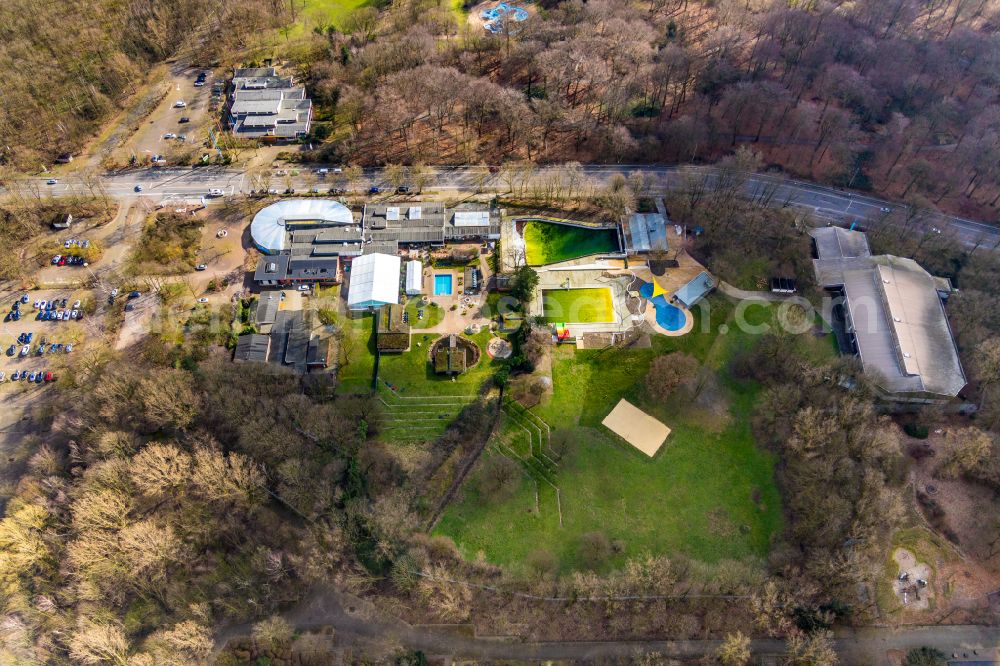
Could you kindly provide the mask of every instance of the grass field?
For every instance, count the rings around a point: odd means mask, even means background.
[[[543,291],[543,308],[545,321],[552,322],[587,323],[602,323],[614,321],[612,294],[610,288],[582,288],[578,289],[548,290]]]
[[[440,335],[415,332],[411,335],[411,347],[409,351],[399,354],[383,354],[380,360],[379,376],[381,385],[389,384],[398,393],[403,396],[415,395],[419,396],[438,395],[474,395],[485,380],[491,376],[497,366],[484,350],[491,336],[491,332],[487,330],[472,336],[464,336],[474,341],[479,347],[481,353],[479,363],[464,373],[456,376],[454,381],[448,376],[435,373],[428,359],[428,349]]]
[[[526,247],[526,258],[529,265],[545,265],[598,253],[618,251],[619,247],[616,232],[608,229],[590,229],[534,220],[524,223],[523,234]]]
[[[344,327],[340,352],[337,393],[345,394],[366,393],[370,391],[374,367],[373,315],[366,315],[357,319],[344,319]]]
[[[421,298],[418,297],[409,299],[405,307],[406,311],[409,315],[409,322],[413,330],[432,328],[440,323],[444,316],[444,310],[440,307],[434,304],[430,304],[423,306],[420,305]],[[422,320],[418,318],[418,310],[423,310],[424,316]]]
[[[771,538],[782,526],[780,499],[773,478],[774,457],[757,447],[748,423],[760,389],[755,383],[737,381],[728,374],[727,364],[737,350],[751,344],[755,336],[737,331],[720,334],[717,327],[732,318],[732,306],[719,297],[711,298],[711,333],[696,331],[678,338],[654,337],[654,349],[585,351],[563,346],[553,354],[553,397],[533,411],[552,427],[572,430],[573,444],[555,472],[563,518],[561,529],[554,490],[539,482],[537,506],[535,481],[525,481],[511,500],[490,505],[477,493],[474,474],[460,498],[447,509],[435,532],[451,536],[467,558],[483,553],[488,560],[518,569],[533,550],[547,549],[557,556],[562,573],[581,567],[577,551],[581,534],[598,530],[621,542],[622,548],[605,566],[620,566],[625,558],[646,553],[682,553],[706,562],[767,555]],[[655,404],[646,399],[640,383],[654,356],[677,349],[693,354],[714,372],[701,398],[690,404]],[[623,396],[674,429],[660,452],[652,461],[607,431],[599,422]],[[828,339],[798,335],[789,351],[811,358],[829,358],[833,353]],[[752,324],[771,320],[772,308],[756,307],[747,312]]]

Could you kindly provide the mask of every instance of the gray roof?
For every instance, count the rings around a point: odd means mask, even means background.
[[[652,250],[667,250],[666,223],[665,217],[659,213],[642,214],[637,213],[632,215],[626,223],[627,231],[625,238],[629,250],[635,252],[648,252]]]
[[[703,298],[715,288],[715,282],[707,272],[701,271],[698,275],[675,292],[674,297],[686,307],[690,308]]]
[[[290,257],[286,254],[281,255],[270,255],[261,257],[257,265],[254,275],[254,281],[273,280],[283,280],[288,268],[288,264]]]
[[[842,288],[846,299],[845,308],[864,369],[873,375],[877,384],[890,393],[928,393],[953,397],[965,386],[966,380],[939,292],[940,283],[913,260],[889,255],[871,256],[864,234],[844,231],[832,232],[828,229],[814,230],[819,258],[814,261],[818,283],[822,286]]]
[[[267,290],[269,291],[262,291],[259,297],[255,318],[258,325],[274,324],[280,303],[280,291]]]
[[[270,336],[259,334],[248,334],[239,336],[234,356],[234,361],[259,362],[267,362],[270,348]]]

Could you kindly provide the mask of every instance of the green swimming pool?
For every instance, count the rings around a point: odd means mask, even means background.
[[[610,253],[620,251],[618,236],[615,229],[595,229],[578,227],[539,220],[526,220],[517,224],[525,241],[527,264],[532,265],[544,265],[568,260],[599,253]]]

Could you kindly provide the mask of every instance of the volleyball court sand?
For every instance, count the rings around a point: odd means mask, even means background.
[[[605,418],[601,423],[606,427],[648,456],[653,457],[660,448],[672,430],[653,417],[647,414],[622,398],[615,407]]]

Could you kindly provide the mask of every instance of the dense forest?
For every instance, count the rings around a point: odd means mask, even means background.
[[[300,66],[318,105],[319,117],[335,121],[334,140],[325,148],[324,157],[373,163],[395,162],[496,163],[518,157],[542,161],[649,162],[713,161],[742,144],[751,144],[771,164],[797,175],[973,213],[995,207],[999,198],[1000,119],[996,104],[1000,52],[995,27],[1000,18],[996,2],[985,0],[880,0],[807,2],[659,0],[651,2],[545,2],[526,23],[507,26],[506,34],[490,35],[474,25],[457,29],[434,0],[394,2],[379,22],[355,22],[288,51],[289,61]]]
[[[39,3],[26,0],[11,0],[0,4],[0,62],[4,63],[4,93],[0,98],[0,162],[35,170],[64,151],[78,151],[125,102],[145,85],[150,67],[186,49],[187,55],[209,63],[219,54],[240,47],[245,36],[288,20],[284,3],[267,0],[251,0],[234,5],[216,0],[93,0],[63,0]]]

